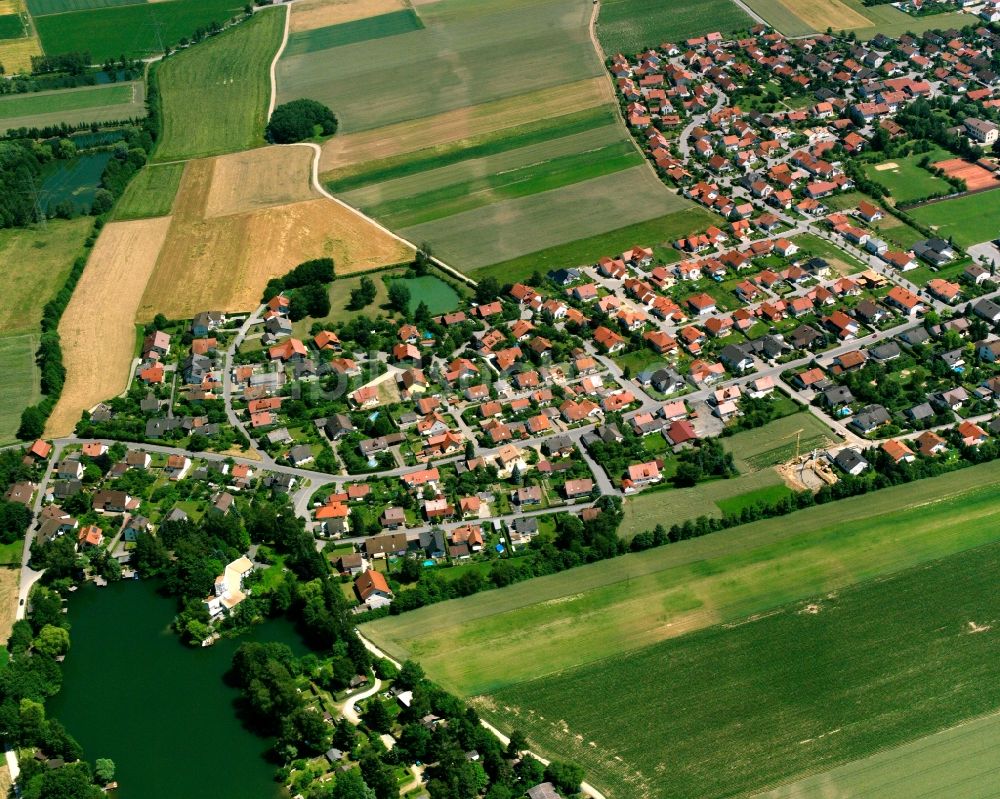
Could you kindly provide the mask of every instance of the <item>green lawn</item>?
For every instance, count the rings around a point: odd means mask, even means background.
[[[964,247],[991,240],[1000,236],[1000,190],[989,191],[934,203],[909,210],[907,213],[917,221],[929,227],[943,238],[954,237],[955,242]]]
[[[805,253],[823,258],[834,268],[844,273],[852,273],[864,271],[868,268],[853,256],[847,253],[830,241],[822,239],[815,235],[806,233],[793,237],[792,241],[798,245]]]
[[[38,333],[0,337],[0,374],[4,374],[4,401],[0,410],[0,445],[14,442],[20,421],[20,415],[24,408],[38,401],[40,394],[38,379],[38,370],[35,364],[35,353],[38,342]]]
[[[808,602],[795,601],[735,624],[724,624],[546,677],[501,689],[475,705],[503,729],[520,728],[540,754],[579,763],[596,786],[621,799],[658,795],[658,787],[669,784],[669,796],[681,799],[717,799],[740,796],[826,768],[846,764],[1000,708],[1000,658],[996,657],[998,633],[989,625],[1000,616],[1000,596],[994,579],[1000,566],[1000,543],[993,543],[856,585],[807,593]],[[993,526],[1000,512],[994,497],[984,503],[992,506]],[[627,715],[628,723],[608,724],[608,720]]]
[[[20,566],[23,553],[23,540],[18,540],[8,544],[0,544],[0,565],[15,565]]]
[[[190,37],[196,29],[207,26],[214,21],[221,24],[240,13],[244,4],[233,0],[167,0],[163,2],[93,8],[38,17],[34,22],[46,53],[89,52],[93,63],[101,63],[108,58],[117,58],[122,55],[137,58],[163,53],[161,44],[175,46],[185,37]]]
[[[876,796],[880,799],[950,799],[960,789],[963,799],[990,799],[995,796],[997,753],[1000,748],[1000,713],[994,713],[948,729],[805,778],[760,795],[759,799],[826,799],[831,796],[844,797]]]
[[[682,47],[685,39],[716,31],[726,33],[747,30],[755,23],[750,16],[729,0],[604,0],[601,5],[597,31],[601,45],[608,56],[621,52],[633,55],[646,47],[657,46],[662,42],[671,41]]]
[[[929,157],[931,163],[953,157],[949,152],[935,147],[932,151],[888,160],[884,164],[894,163],[898,166],[891,169],[877,169],[877,164],[865,164],[864,170],[869,179],[883,185],[895,200],[901,204],[952,191],[950,185],[943,179],[935,176],[917,164],[925,157]]]
[[[725,515],[738,516],[744,509],[759,505],[772,505],[793,493],[786,485],[780,484],[753,490],[748,492],[724,499],[717,500],[716,504]]]
[[[701,628],[763,612],[789,602],[915,565],[1000,538],[1000,511],[993,483],[1000,477],[1000,463],[993,463],[735,528],[637,554],[632,554],[367,624],[363,631],[396,658],[417,658],[433,680],[461,694],[474,695],[611,656]],[[654,492],[666,510],[675,491]]]
[[[617,111],[609,106],[600,106],[499,130],[452,142],[447,142],[395,156],[363,162],[322,175],[328,189],[333,192],[343,193],[366,186],[424,173],[459,163],[477,160],[579,134],[607,125],[617,125]]]
[[[600,234],[557,245],[475,270],[472,274],[477,280],[492,275],[502,282],[514,282],[525,278],[537,270],[543,274],[554,268],[594,264],[603,256],[616,255],[633,246],[649,246],[660,243],[669,242],[696,232],[700,232],[717,221],[717,217],[699,206],[689,205],[684,208],[647,221],[619,227]]]
[[[333,323],[344,322],[363,314],[370,317],[374,317],[385,312],[382,308],[388,301],[387,288],[385,282],[381,279],[382,275],[370,275],[376,286],[376,297],[372,304],[356,311],[347,309],[351,290],[360,287],[360,282],[363,274],[351,277],[337,279],[330,284],[328,292],[331,300],[331,312],[327,317],[318,320],[307,317],[293,324],[293,335],[302,338],[308,338],[310,326],[317,321],[325,323]]]
[[[158,68],[156,74],[160,90],[163,115],[163,132],[155,152],[156,160],[163,161],[200,157],[247,149],[264,143],[263,136],[270,91],[269,76],[270,63],[281,41],[284,23],[284,9],[260,11],[250,20],[210,40],[167,59]]]
[[[115,220],[139,219],[162,216],[170,214],[185,166],[182,162],[169,164],[147,166],[130,182],[114,210]]]
[[[292,56],[396,35],[422,29],[423,25],[420,19],[411,7],[403,10],[306,31],[301,31],[291,34],[282,56]]]

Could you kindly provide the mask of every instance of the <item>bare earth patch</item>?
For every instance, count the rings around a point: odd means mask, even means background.
[[[204,215],[209,218],[245,212],[314,198],[318,196],[310,187],[312,152],[306,148],[273,146],[212,158],[212,168]]]
[[[152,219],[110,223],[104,227],[92,252],[86,268],[59,325],[67,376],[61,397],[46,426],[46,437],[64,436],[71,433],[82,411],[121,392],[127,384],[129,367],[133,357],[135,337],[134,322],[140,299],[153,271],[171,223],[170,216]]]
[[[898,164],[895,162],[887,162],[885,163],[879,164],[874,167],[875,171],[881,171],[894,170],[898,169]]]
[[[291,6],[290,32],[305,31],[388,13],[404,9],[407,5],[401,0],[300,0]]]
[[[608,99],[608,82],[603,76],[581,80],[555,88],[536,91],[501,100],[454,110],[432,116],[393,124],[371,130],[333,137],[324,144],[319,168],[322,173],[354,164],[409,152],[427,147],[429,143],[443,144],[552,117],[560,116],[600,105]]]

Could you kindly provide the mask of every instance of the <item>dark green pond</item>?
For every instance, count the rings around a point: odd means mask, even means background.
[[[270,621],[242,638],[221,640],[211,647],[196,650],[183,647],[167,627],[174,616],[174,602],[157,594],[153,581],[129,581],[99,589],[89,585],[74,593],[69,603],[72,645],[64,664],[63,691],[48,703],[49,714],[60,719],[84,748],[88,760],[108,756],[117,764],[118,799],[277,799],[288,794],[272,779],[276,767],[262,758],[268,742],[243,729],[232,704],[238,693],[221,681],[236,649],[242,641],[281,641],[301,653],[304,647],[289,622]]]

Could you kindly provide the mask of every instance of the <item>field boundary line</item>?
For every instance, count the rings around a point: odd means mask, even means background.
[[[313,187],[318,193],[367,222],[382,232],[415,251],[419,249],[415,244],[397,234],[374,219],[368,216],[358,209],[331,194],[322,184],[319,178],[319,167],[322,151],[321,147],[314,142],[298,142],[287,146],[304,146],[313,149],[313,156],[311,168],[311,176]],[[474,279],[451,266],[434,256],[430,256],[430,260],[441,269],[465,284],[474,288],[478,285]]]

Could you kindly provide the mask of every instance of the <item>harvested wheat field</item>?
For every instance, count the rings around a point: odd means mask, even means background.
[[[500,100],[454,110],[428,117],[396,123],[379,128],[330,138],[323,146],[320,168],[322,173],[354,164],[401,154],[424,148],[431,142],[436,145],[451,142],[597,106],[609,100],[609,83],[603,76],[581,80],[555,88],[536,91]]]
[[[311,168],[313,152],[310,148],[273,146],[217,157],[210,160],[210,173],[197,178],[199,182],[206,179],[210,182],[203,215],[210,218],[257,210],[263,208],[316,198],[318,194],[311,189]],[[201,161],[188,163],[187,170],[203,170],[207,168]]]
[[[945,160],[936,162],[932,166],[943,171],[950,177],[957,178],[964,180],[968,191],[975,191],[993,187],[1000,185],[1000,181],[995,174],[976,163],[959,158]]]
[[[407,6],[403,0],[300,0],[291,6],[290,33],[306,31],[402,10]]]
[[[800,19],[818,31],[824,31],[829,27],[839,30],[868,27],[872,25],[872,21],[838,0],[827,0],[822,3],[817,3],[813,0],[781,0],[782,4]]]
[[[62,318],[59,327],[67,376],[61,397],[48,421],[45,437],[56,437],[70,434],[83,411],[108,398],[119,394],[127,384],[135,343],[134,322],[140,299],[153,271],[171,223],[170,216],[152,219],[109,223],[103,229],[92,252],[82,277]]]

